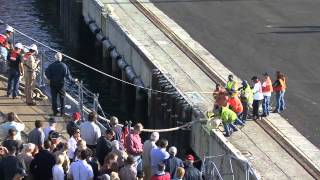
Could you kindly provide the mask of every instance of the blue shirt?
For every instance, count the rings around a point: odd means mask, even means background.
[[[159,148],[152,149],[150,153],[151,161],[151,165],[152,175],[155,175],[157,173],[158,169],[158,165],[159,163],[164,161],[164,160],[169,158],[170,155],[169,154],[166,150],[167,149],[161,148],[157,147]]]

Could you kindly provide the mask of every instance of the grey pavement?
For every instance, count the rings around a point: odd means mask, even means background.
[[[317,92],[320,86],[320,78],[318,74],[320,71],[320,18],[320,1],[312,0],[276,0],[266,1],[262,0],[258,1],[252,0],[228,0],[224,1],[208,0],[183,0],[179,1],[165,0],[151,0],[157,7],[181,26],[197,41],[207,49],[229,69],[241,78],[250,80],[253,75],[258,75],[261,77],[262,72],[268,71],[274,78],[275,70],[281,70],[288,76],[288,90],[286,94],[287,106],[286,110],[282,115],[299,131],[314,144],[320,148],[320,124],[318,112],[320,111],[320,94]]]

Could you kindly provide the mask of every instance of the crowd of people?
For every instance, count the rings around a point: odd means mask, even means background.
[[[247,120],[249,116],[254,120],[259,120],[260,118],[269,116],[269,113],[271,110],[270,104],[272,93],[275,93],[276,105],[273,111],[275,113],[279,113],[285,110],[285,103],[284,96],[286,89],[286,79],[283,73],[277,70],[276,75],[276,80],[272,83],[271,79],[268,73],[263,73],[263,79],[262,83],[257,76],[252,76],[252,88],[246,80],[242,81],[242,87],[238,87],[238,83],[234,80],[233,75],[228,75],[228,81],[225,87],[224,87],[219,84],[216,85],[216,89],[214,90],[213,95],[215,102],[213,110],[217,114],[208,114],[209,118],[217,116],[221,119],[224,126],[225,132],[225,136],[229,137],[233,132],[238,130],[237,125],[243,126]],[[262,103],[262,115],[259,111]],[[252,109],[252,116],[250,113]]]
[[[56,62],[49,65],[45,72],[46,77],[49,81],[51,92],[53,113],[48,122],[48,126],[44,128],[42,121],[36,120],[34,129],[29,132],[26,139],[22,138],[21,133],[25,128],[24,124],[15,113],[8,113],[6,122],[0,125],[1,137],[5,137],[0,148],[0,179],[9,180],[13,179],[56,180],[70,179],[74,180],[109,179],[134,180],[138,179],[153,180],[167,180],[171,179],[198,180],[202,179],[201,172],[193,166],[195,158],[192,154],[187,155],[184,161],[177,157],[177,148],[172,146],[168,149],[168,140],[159,137],[159,133],[153,132],[143,144],[140,135],[144,126],[138,122],[131,130],[130,125],[120,126],[116,117],[110,119],[111,128],[107,129],[103,133],[97,123],[97,113],[93,112],[89,114],[86,121],[80,121],[80,113],[74,113],[71,121],[66,124],[67,133],[70,137],[66,140],[61,139],[61,135],[56,129],[58,114],[64,116],[65,80],[78,81],[71,77],[68,67],[62,62],[62,54],[58,52],[55,56]],[[274,91],[276,99],[276,106],[273,112],[278,113],[283,111],[285,107],[284,95],[286,88],[286,80],[284,74],[278,71],[276,76],[276,80],[273,84],[270,77],[266,72],[262,83],[257,76],[252,77],[252,88],[246,80],[243,80],[240,87],[230,74],[225,88],[218,83],[213,93],[215,101],[214,110],[223,123],[226,136],[230,136],[232,132],[238,130],[237,125],[244,126],[247,119],[251,116],[250,112],[252,109],[252,119],[257,120],[262,117],[269,116],[270,106],[270,99]],[[10,39],[14,31],[13,27],[8,26],[5,33],[0,35],[0,52],[1,72],[7,71],[8,78],[7,97],[19,98],[19,79],[24,76],[26,104],[32,106],[36,105],[32,94],[35,84],[39,60],[35,57],[38,50],[35,44],[30,45],[27,49],[20,42],[13,45]],[[59,95],[60,108],[59,112],[57,101]],[[262,102],[262,114],[258,113]],[[4,68],[6,63],[9,68]]]
[[[140,134],[143,129],[142,123],[137,123],[131,129],[130,125],[120,125],[116,117],[111,117],[110,122],[111,127],[102,133],[96,122],[97,120],[97,113],[91,112],[88,116],[86,121],[80,121],[81,117],[79,112],[73,113],[71,120],[65,124],[68,136],[65,140],[55,127],[58,122],[58,117],[53,116],[49,118],[47,127],[44,127],[43,121],[35,120],[34,127],[25,137],[21,135],[25,128],[24,124],[15,113],[12,112],[7,114],[7,120],[0,127],[1,137],[5,137],[2,141],[0,148],[0,180],[19,180],[23,179],[30,180],[63,180],[67,179],[78,180],[94,180],[98,179],[109,180],[136,180],[140,179],[149,180],[168,180],[172,179],[179,180],[202,180],[201,172],[193,166],[195,158],[192,154],[187,155],[184,161],[177,157],[178,150],[175,146],[168,147],[169,143],[166,139],[160,138],[160,134],[156,132],[151,133],[150,138],[143,143]]]

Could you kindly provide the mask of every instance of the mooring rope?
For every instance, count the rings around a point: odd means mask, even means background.
[[[120,82],[136,87],[149,91],[158,93],[167,94],[174,94],[174,92],[167,92],[153,89],[138,85],[128,82],[116,77],[106,73],[89,65],[84,63],[79,60],[72,57],[58,50],[53,48],[46,44],[41,42],[17,29],[15,27],[8,24],[1,20],[0,19],[0,24],[5,24],[12,27],[15,31],[16,32],[25,37],[39,44],[48,49],[57,53],[59,52],[60,53],[65,57],[71,60],[88,68],[105,76]],[[188,91],[182,93],[188,94],[192,94],[196,93],[203,94],[211,94],[214,92],[202,91]]]

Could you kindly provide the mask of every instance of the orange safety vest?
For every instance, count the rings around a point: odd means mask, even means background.
[[[23,58],[24,61],[27,61],[32,54],[33,53],[29,52],[25,54]]]
[[[16,61],[17,57],[21,54],[19,53],[15,50],[14,50],[10,53],[10,56],[9,60],[13,62]]]
[[[280,92],[281,91],[285,90],[286,88],[285,79],[283,79],[279,78],[278,80],[280,84],[278,86],[274,87],[274,91]]]
[[[264,93],[273,92],[272,83],[270,78],[269,78],[264,82],[266,86],[264,86],[266,87],[262,86],[262,92]]]
[[[236,95],[235,97],[233,97],[228,100],[229,105],[232,109],[234,112],[239,113],[243,112],[243,108],[242,104],[240,100]]]
[[[7,36],[2,34],[0,34],[0,45],[8,49],[9,49],[9,46],[7,42]]]

